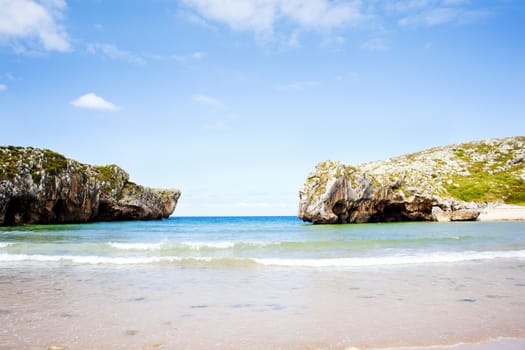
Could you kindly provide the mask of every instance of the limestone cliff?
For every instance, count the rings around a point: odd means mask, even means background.
[[[80,163],[50,150],[26,147],[1,146],[0,151],[0,225],[12,225],[28,223],[77,223],[99,221],[138,220],[148,220],[165,218],[173,213],[180,195],[180,190],[162,190],[147,188],[130,182],[128,174],[116,165],[102,166],[93,166]]]
[[[363,222],[476,220],[483,206],[490,202],[499,202],[525,205],[525,137],[520,136],[459,144],[431,149],[382,161],[368,163],[356,166],[348,166],[338,162],[326,161],[318,164],[300,191],[299,216],[302,220],[315,223],[348,223]]]

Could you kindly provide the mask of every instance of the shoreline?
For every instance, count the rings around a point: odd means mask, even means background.
[[[374,348],[366,348],[350,347],[344,350],[520,350],[525,348],[525,338],[513,337],[499,337],[490,339],[482,340],[478,342],[463,342],[447,345],[410,346]]]
[[[525,206],[505,204],[493,203],[489,203],[486,207],[482,208],[481,212],[477,220],[485,222],[512,221],[525,221]]]

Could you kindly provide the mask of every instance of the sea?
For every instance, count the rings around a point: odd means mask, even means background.
[[[525,222],[393,223],[379,224],[316,225],[301,222],[296,217],[172,217],[161,221],[118,222],[62,225],[29,225],[0,228],[0,349],[368,349],[525,349]]]

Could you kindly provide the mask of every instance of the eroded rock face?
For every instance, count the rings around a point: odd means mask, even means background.
[[[0,147],[0,225],[14,225],[28,223],[75,223],[99,221],[132,220],[146,220],[166,218],[174,212],[180,194],[180,190],[160,190],[147,188],[130,182],[128,174],[116,165],[97,167],[84,164],[66,158],[55,152],[28,147]]]
[[[347,166],[338,162],[326,161],[318,164],[315,171],[311,173],[299,193],[299,218],[305,221],[322,224],[378,222],[407,221],[457,221],[476,220],[485,202],[494,200],[504,202],[510,199],[522,202],[525,194],[524,137],[513,137],[442,147],[378,162],[368,163],[357,166]],[[484,182],[491,185],[484,187]]]

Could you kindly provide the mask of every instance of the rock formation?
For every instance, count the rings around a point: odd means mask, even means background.
[[[55,152],[44,149],[3,146],[0,149],[0,225],[8,225],[44,223],[76,223],[100,221],[147,220],[166,218],[173,213],[180,195],[180,190],[163,190],[147,188],[129,181],[129,175],[116,165],[102,166],[91,166],[69,159]]]
[[[476,220],[482,209],[487,203],[498,202],[525,205],[525,137],[504,138],[446,146],[376,162],[367,163],[354,167],[331,161],[320,162],[309,176],[299,194],[300,199],[298,216],[302,220],[319,224],[406,221],[441,221]]]

